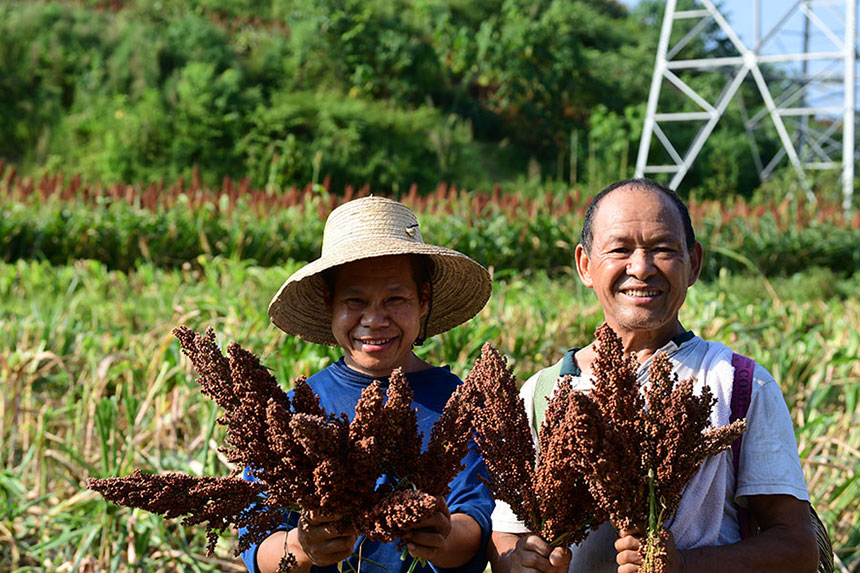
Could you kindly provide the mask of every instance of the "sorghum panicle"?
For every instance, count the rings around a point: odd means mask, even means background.
[[[462,462],[469,450],[469,445],[472,432],[472,418],[464,402],[468,387],[462,383],[448,400],[437,422],[433,425],[427,449],[418,457],[417,472],[413,482],[420,490],[445,496],[449,493],[450,483],[464,467]]]
[[[569,377],[564,377],[559,382],[556,390],[548,404],[545,417],[539,432],[539,458],[535,474],[535,489],[544,521],[539,534],[551,542],[562,537],[566,544],[577,542],[585,538],[590,531],[606,518],[595,514],[594,500],[582,475],[571,461],[574,451],[574,443],[578,439],[575,413],[571,406],[571,382]]]
[[[179,473],[170,473],[162,475],[152,475],[136,470],[132,475],[124,477],[114,477],[102,479],[91,478],[87,480],[87,487],[102,494],[107,499],[118,504],[141,509],[170,518],[185,516],[182,523],[189,525],[205,523],[208,541],[207,552],[212,553],[219,533],[234,525],[239,525],[243,510],[258,500],[264,489],[261,485],[245,481],[236,477],[197,477]]]
[[[436,510],[436,497],[419,490],[407,489],[393,492],[383,497],[365,516],[362,528],[370,539],[383,542],[390,542],[405,535],[419,522],[432,516]]]
[[[418,431],[416,410],[412,405],[414,394],[401,369],[397,368],[390,375],[386,401],[382,409],[383,427],[381,431],[382,448],[393,475],[399,478],[404,478],[415,475],[417,468],[417,461],[421,448],[422,434]]]
[[[228,346],[229,360],[219,351],[211,328],[202,336],[181,325],[173,331],[197,372],[201,391],[225,410],[218,422],[226,426],[225,451],[228,461],[244,467],[257,481],[251,482],[236,478],[193,477],[184,474],[150,475],[138,471],[124,478],[92,479],[86,484],[112,501],[172,517],[184,515],[186,524],[206,523],[210,551],[219,533],[231,525],[248,529],[239,542],[238,552],[264,540],[268,533],[281,525],[289,511],[315,511],[339,515],[372,538],[387,541],[400,537],[436,511],[436,496],[447,494],[449,483],[459,471],[468,446],[471,425],[468,412],[454,399],[431,431],[431,453],[419,457],[422,437],[418,430],[412,390],[400,369],[392,372],[384,405],[381,382],[373,382],[361,395],[352,425],[345,414],[327,414],[304,377],[295,380],[292,401],[257,357],[234,343]],[[281,560],[279,571],[287,571],[297,563],[292,554]],[[398,478],[387,486],[376,490],[378,477],[385,474]]]
[[[543,520],[540,511],[540,504],[535,491],[535,465],[537,458],[523,401],[519,396],[516,379],[508,367],[506,358],[488,344],[484,344],[480,356],[463,383],[475,387],[475,392],[467,392],[472,398],[470,405],[476,440],[486,465],[489,478],[487,484],[497,499],[507,502],[517,517],[527,524],[531,531],[540,531]]]
[[[649,382],[641,393],[636,379],[637,363],[632,358],[624,356],[620,340],[606,324],[596,330],[596,358],[593,364],[593,389],[590,396],[574,393],[570,402],[576,421],[573,425],[575,437],[571,440],[575,464],[580,468],[600,509],[605,510],[615,529],[639,528],[647,533],[641,549],[644,558],[643,573],[664,572],[667,566],[663,525],[677,509],[684,489],[707,457],[729,447],[745,428],[743,419],[722,428],[709,428],[711,410],[716,401],[707,386],[697,395],[693,393],[693,380],[678,381],[665,354],[659,353],[653,357],[649,370]]]

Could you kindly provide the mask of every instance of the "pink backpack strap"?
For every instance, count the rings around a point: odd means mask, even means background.
[[[734,369],[734,376],[732,393],[730,422],[746,417],[751,399],[753,375],[755,363],[752,359],[733,352],[732,359],[732,365]],[[738,506],[738,519],[742,539],[751,536],[751,516],[747,508]],[[735,482],[735,488],[737,488],[738,480],[740,451],[743,434],[740,435],[732,445],[732,454]]]

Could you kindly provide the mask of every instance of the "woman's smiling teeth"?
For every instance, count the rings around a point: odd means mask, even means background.
[[[384,345],[394,339],[390,338],[385,338],[383,339],[361,339],[359,340],[362,344],[366,345],[379,346]]]

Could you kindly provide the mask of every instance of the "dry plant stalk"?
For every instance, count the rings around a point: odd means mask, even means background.
[[[531,530],[555,547],[580,541],[604,519],[595,504],[584,481],[570,460],[575,435],[567,409],[572,392],[569,384],[560,388],[550,400],[547,412],[539,433],[539,454],[535,450],[523,401],[519,396],[516,380],[504,357],[489,344],[484,344],[480,357],[466,378],[466,400],[472,410],[476,439],[487,467],[489,478],[488,485],[495,497],[508,503],[516,515]]]
[[[184,524],[206,523],[210,554],[219,534],[231,525],[249,530],[241,539],[236,554],[261,541],[282,522],[290,511],[311,511],[326,515],[343,514],[343,522],[373,540],[387,542],[400,538],[436,510],[436,497],[447,495],[450,481],[460,472],[472,429],[467,410],[461,407],[460,391],[455,392],[432,429],[428,450],[420,454],[422,434],[418,432],[412,389],[398,368],[390,376],[387,394],[378,380],[363,390],[351,424],[345,414],[327,414],[303,376],[295,380],[292,401],[256,356],[232,342],[225,357],[218,347],[211,327],[202,336],[181,325],[173,331],[197,372],[201,391],[225,410],[217,422],[226,427],[225,444],[221,449],[231,463],[247,468],[257,482],[248,482],[234,475],[226,478],[196,477],[183,474],[151,475],[137,471],[131,476],[88,480],[87,486],[117,504],[140,508],[169,517],[185,515]],[[279,571],[289,571],[297,562],[289,553],[281,562]],[[377,479],[385,473],[395,479],[377,487]]]
[[[607,324],[596,330],[597,356],[592,365],[594,385],[591,394],[573,393],[571,403],[575,437],[572,441],[572,458],[598,505],[606,511],[613,526],[618,530],[638,528],[647,532],[641,551],[644,558],[643,573],[660,573],[667,570],[664,524],[678,508],[683,490],[706,458],[730,447],[732,443],[747,428],[743,419],[719,428],[710,428],[710,412],[716,401],[707,385],[699,395],[694,395],[692,378],[679,382],[665,353],[656,354],[649,369],[650,383],[642,393],[636,380],[636,360],[625,356],[621,341]]]

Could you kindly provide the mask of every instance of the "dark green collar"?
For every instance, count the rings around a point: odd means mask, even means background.
[[[561,376],[568,375],[580,377],[582,373],[580,368],[577,363],[575,357],[575,353],[581,348],[575,347],[568,350],[563,356],[560,374]],[[692,339],[695,335],[690,329],[673,337],[670,341],[679,347],[684,343]]]

